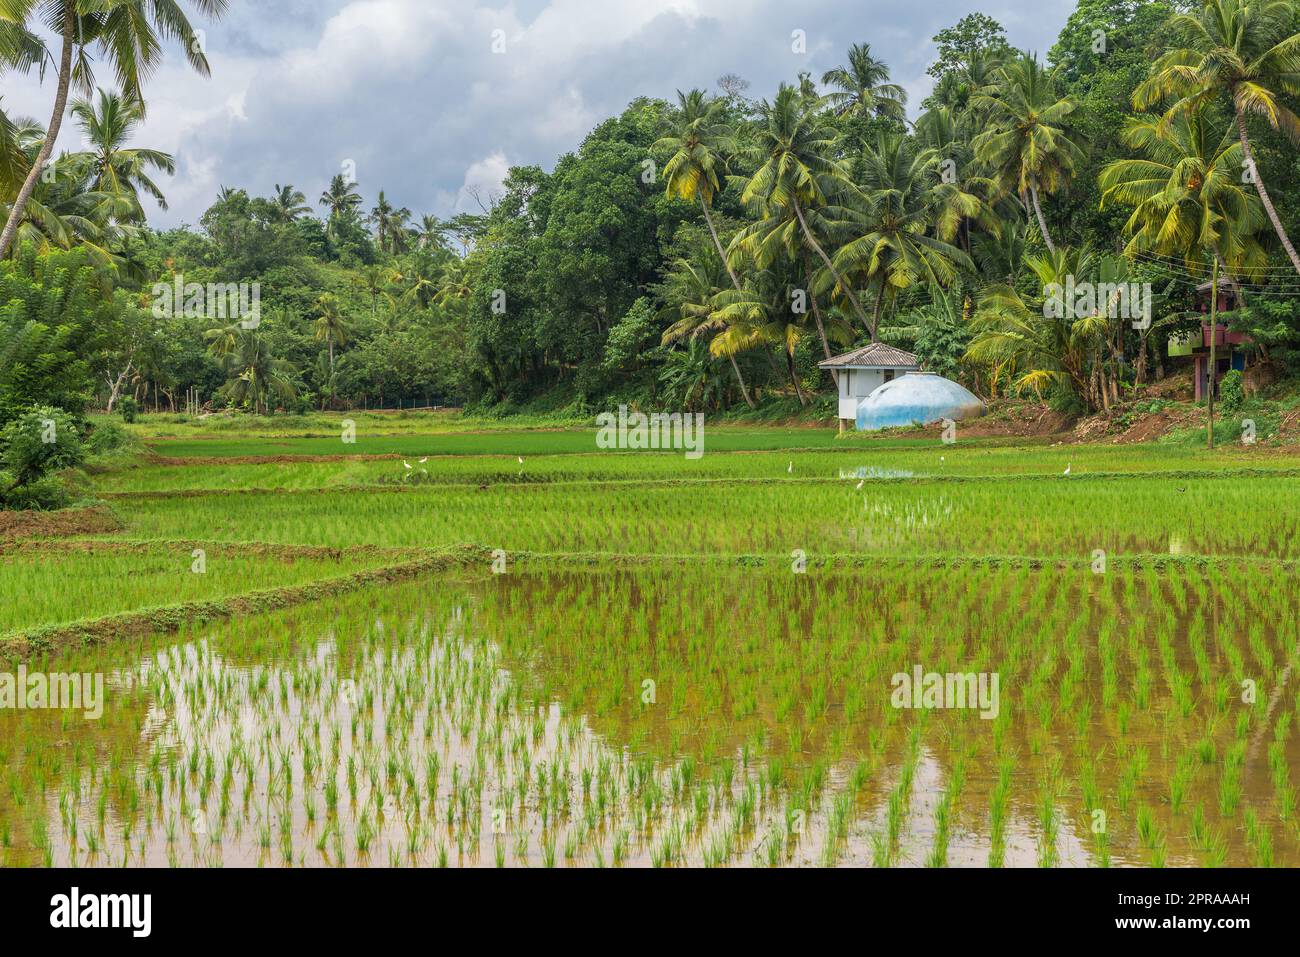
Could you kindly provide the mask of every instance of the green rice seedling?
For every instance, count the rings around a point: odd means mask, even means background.
[[[1179,814],[1186,800],[1190,784],[1195,771],[1195,756],[1190,754],[1183,754],[1177,759],[1175,768],[1170,777],[1168,799],[1171,810],[1174,814]]]
[[[1221,815],[1232,816],[1239,807],[1242,793],[1241,778],[1245,757],[1245,745],[1239,742],[1230,747],[1224,758],[1220,771],[1219,786],[1219,808]]]

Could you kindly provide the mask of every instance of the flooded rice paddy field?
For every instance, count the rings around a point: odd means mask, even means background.
[[[629,555],[787,555],[796,548],[809,554],[1015,556],[1088,558],[1095,548],[1116,553],[1248,556],[1300,559],[1300,481],[1296,477],[1088,478],[1051,477],[924,483],[850,478],[812,481],[727,482],[447,485],[345,490],[129,497],[112,500],[131,537],[344,546],[441,547],[467,542],[517,552]]]
[[[794,575],[752,569],[610,572],[533,571],[396,586],[119,647],[109,645],[41,662],[45,670],[103,671],[109,695],[101,721],[37,711],[0,713],[0,852],[6,865],[338,865],[425,866],[678,865],[1293,865],[1300,862],[1294,783],[1296,683],[1288,677],[1300,631],[1289,576],[1258,571],[1074,572],[971,566]],[[999,673],[997,712],[895,708],[894,674],[925,670]],[[1250,705],[1241,700],[1246,677],[1261,689]]]
[[[577,482],[730,480],[737,481],[787,480],[822,481],[851,478],[938,480],[970,477],[1061,476],[1068,466],[1073,477],[1142,473],[1168,476],[1191,470],[1205,475],[1249,471],[1279,474],[1300,474],[1300,456],[1275,450],[1263,455],[1237,445],[1197,454],[1193,461],[1184,448],[1146,445],[1003,446],[969,442],[946,446],[933,441],[874,442],[865,450],[860,443],[845,442],[840,449],[787,451],[756,450],[731,454],[705,454],[694,460],[676,452],[654,455],[615,451],[593,452],[590,438],[583,452],[537,456],[523,449],[520,454],[450,455],[394,451],[382,444],[375,449],[386,458],[354,457],[319,461],[280,456],[191,457],[186,464],[144,464],[99,476],[98,487],[108,495],[185,490],[308,489],[387,485]],[[306,455],[308,446],[291,442],[277,451]],[[157,446],[158,453],[168,457],[172,451],[166,444]],[[230,453],[252,451],[219,447],[212,450]],[[207,442],[186,452],[208,451]],[[807,441],[796,435],[791,442]]]
[[[538,455],[503,457],[511,438],[494,434],[492,454],[406,460],[149,463],[96,477],[121,528],[105,536],[0,543],[1,641],[74,620],[96,619],[98,644],[29,642],[0,669],[104,675],[103,715],[0,707],[0,864],[11,866],[771,866],[1300,866],[1294,722],[1300,703],[1300,597],[1295,586],[1297,459],[1229,451],[979,446],[717,452],[694,463],[676,454]],[[293,590],[446,550],[447,562],[402,585],[364,582],[307,602]],[[971,700],[928,699],[921,688],[946,676],[969,676]],[[156,612],[163,632],[112,632],[126,612]],[[221,601],[253,592],[286,597],[234,614]]]

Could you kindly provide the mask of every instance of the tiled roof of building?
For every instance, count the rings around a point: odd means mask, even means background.
[[[861,348],[818,363],[821,368],[874,367],[897,368],[917,368],[917,356],[897,348],[883,343],[873,343]]]

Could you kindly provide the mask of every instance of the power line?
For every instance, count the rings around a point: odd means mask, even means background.
[[[1130,252],[1124,252],[1125,256],[1142,261],[1165,266],[1187,272],[1187,260],[1172,257],[1168,257],[1142,250]],[[1279,273],[1294,277],[1300,281],[1300,275],[1292,266],[1260,266],[1245,271],[1249,274],[1256,275],[1260,274]],[[1207,274],[1211,271],[1207,265],[1206,270]]]

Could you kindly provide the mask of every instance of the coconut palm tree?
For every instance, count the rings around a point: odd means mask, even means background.
[[[1149,78],[1135,89],[1132,101],[1137,108],[1147,108],[1174,99],[1165,115],[1167,124],[1175,114],[1193,111],[1206,102],[1226,98],[1233,112],[1241,147],[1241,161],[1294,268],[1300,273],[1300,259],[1281,222],[1253,158],[1247,127],[1248,115],[1263,116],[1272,128],[1282,130],[1295,142],[1300,142],[1300,117],[1280,101],[1280,95],[1300,96],[1300,33],[1296,33],[1296,6],[1288,0],[1204,0],[1198,12],[1176,14],[1169,23],[1171,31],[1185,44],[1166,53],[1154,62]]]
[[[759,166],[745,183],[740,200],[760,215],[759,223],[738,233],[731,246],[733,254],[740,255],[744,250],[789,248],[797,232],[833,278],[839,293],[847,298],[865,329],[871,326],[851,285],[846,282],[817,238],[817,233],[832,234],[844,216],[843,201],[855,192],[844,167],[833,155],[835,136],[818,111],[809,107],[796,89],[783,83],[773,101],[760,103],[754,154]]]
[[[727,356],[759,346],[778,346],[785,360],[786,368],[801,407],[808,404],[800,384],[794,358],[795,351],[806,335],[807,316],[794,311],[792,290],[775,270],[757,270],[742,289],[723,290],[713,297],[709,321],[723,330],[710,341],[710,351],[716,356]]]
[[[664,389],[666,400],[678,407],[691,411],[710,407],[721,408],[725,381],[716,366],[716,359],[701,340],[691,340],[685,349],[670,350],[665,353],[663,367],[658,378]]]
[[[319,205],[326,208],[331,219],[354,211],[363,201],[362,197],[355,191],[356,183],[350,182],[343,174],[337,174],[332,178],[329,186],[321,195],[319,199]]]
[[[731,244],[729,255],[733,258],[746,258],[760,271],[787,265],[802,268],[804,305],[813,315],[825,358],[831,358],[830,339],[845,345],[853,339],[851,325],[831,314],[823,316],[819,296],[836,282],[830,271],[824,267],[814,268],[811,252],[791,204],[777,208],[759,209],[759,219],[738,231]],[[848,235],[846,224],[833,216],[848,217],[848,210],[837,207],[824,207],[808,211],[806,216],[820,244],[829,244],[829,237],[843,238]],[[838,373],[832,372],[832,377],[838,386]],[[839,291],[839,298],[847,303],[843,291]],[[869,332],[869,323],[863,325]]]
[[[28,159],[22,147],[19,132],[19,124],[14,121],[4,112],[2,99],[0,101],[0,195],[14,194],[25,177],[28,167]]]
[[[971,323],[973,334],[966,357],[992,366],[995,377],[1012,377],[1012,389],[1040,394],[1055,388],[1068,389],[1088,402],[1094,399],[1090,361],[1095,357],[1098,343],[1106,333],[1107,320],[1100,314],[1079,315],[1063,298],[1068,276],[1091,275],[1097,263],[1089,253],[1062,248],[1043,255],[1027,256],[1024,261],[1045,293],[1045,297],[1026,299],[1012,285],[992,285],[983,292]]]
[[[353,280],[354,284],[363,287],[370,296],[372,301],[372,320],[377,318],[377,310],[379,298],[389,284],[391,277],[391,271],[385,266],[378,264],[370,264],[361,268]]]
[[[270,411],[271,400],[276,397],[287,402],[296,396],[295,380],[298,372],[288,360],[275,358],[266,339],[253,331],[241,330],[235,348],[226,358],[225,363],[232,377],[226,387],[232,400],[237,403],[250,402],[254,414]]]
[[[986,211],[982,200],[943,180],[939,172],[939,154],[931,149],[917,149],[912,139],[894,134],[882,134],[864,156],[862,192],[865,202],[852,212],[856,238],[845,243],[834,256],[835,267],[845,276],[859,276],[877,286],[877,298],[870,326],[872,342],[877,342],[881,305],[887,297],[920,282],[946,288],[961,269],[974,269],[968,255],[950,242],[963,219],[983,216]]]
[[[306,203],[306,195],[289,184],[282,186],[277,183],[272,201],[276,219],[282,223],[290,223],[310,213],[310,208]]]
[[[1002,192],[1019,196],[1025,208],[1032,208],[1045,244],[1050,252],[1055,250],[1042,210],[1040,194],[1053,194],[1068,184],[1073,175],[1076,161],[1082,158],[1082,150],[1067,134],[1065,122],[1077,105],[1069,97],[1059,99],[1053,77],[1034,56],[1025,56],[1000,67],[994,87],[986,87],[971,98],[972,109],[987,113],[987,128],[972,141],[976,159],[989,167]]]
[[[357,210],[363,202],[361,195],[354,189],[356,185],[341,174],[332,177],[329,187],[321,195],[318,201],[319,205],[327,209],[327,237],[332,240],[337,238],[339,225],[345,219],[357,217]]]
[[[984,175],[975,160],[971,142],[977,128],[974,114],[968,109],[958,109],[943,105],[933,107],[920,117],[915,126],[916,141],[920,146],[935,151],[939,184],[938,193],[940,210],[936,230],[939,235],[946,236],[955,233],[954,241],[969,254],[972,250],[972,226],[978,224],[991,233],[999,232],[1003,224],[995,206],[998,189],[996,181]],[[980,199],[977,215],[968,217],[963,212],[967,205],[967,195]]]
[[[318,315],[315,321],[315,339],[328,343],[329,369],[332,376],[334,371],[335,361],[335,346],[345,346],[350,338],[351,330],[346,318],[341,313],[337,297],[328,293],[318,298],[316,305]]]
[[[87,189],[86,163],[74,155],[49,164],[44,175],[40,177],[23,212],[9,255],[14,256],[22,243],[32,242],[39,250],[70,247],[75,243],[86,246],[92,257],[101,264],[126,265],[111,248],[131,232],[132,227],[121,224],[138,210],[138,203],[133,199]],[[0,215],[9,216],[15,198],[40,150],[46,132],[31,119],[11,120],[0,112]]]
[[[1207,258],[1217,256],[1225,273],[1232,275],[1254,272],[1262,267],[1267,257],[1256,236],[1266,223],[1262,202],[1240,178],[1244,149],[1212,105],[1203,102],[1194,109],[1165,117],[1142,115],[1129,118],[1121,135],[1124,144],[1142,152],[1145,158],[1118,160],[1104,167],[1099,178],[1103,206],[1114,203],[1134,208],[1125,227],[1128,253],[1149,252],[1162,256],[1182,258],[1190,271],[1202,270]]]
[[[848,52],[848,65],[832,68],[823,75],[821,84],[835,88],[824,97],[839,117],[884,117],[903,121],[906,116],[907,93],[900,85],[889,82],[890,72],[886,64],[872,55],[870,45],[864,43],[851,46]]]
[[[402,290],[399,302],[401,306],[422,309],[427,308],[439,291],[445,260],[453,258],[446,250],[442,249],[442,256],[436,256],[432,249],[441,247],[420,246],[402,260],[390,273],[390,281]]]
[[[699,203],[714,245],[734,288],[741,289],[738,277],[726,257],[710,212],[714,196],[722,190],[721,181],[726,169],[724,153],[734,149],[731,131],[719,117],[725,105],[721,99],[708,99],[702,90],[694,89],[685,94],[678,90],[678,109],[665,116],[665,134],[652,147],[658,153],[672,153],[663,170],[667,195]],[[733,354],[730,361],[746,404],[753,409],[754,404]]]
[[[222,327],[213,328],[205,330],[204,337],[208,342],[208,352],[215,358],[224,363],[237,351],[243,333],[247,331],[236,322]]]
[[[94,59],[97,54],[114,72],[123,95],[132,102],[143,102],[142,81],[156,69],[161,59],[164,39],[178,39],[192,68],[205,77],[211,72],[202,45],[178,0],[0,0],[0,21],[24,26],[36,18],[59,36],[59,52],[45,51],[39,60],[43,70],[47,60],[57,62],[56,91],[46,136],[11,206],[4,229],[0,234],[0,260],[8,254],[43,170],[50,159],[67,107],[69,94],[74,79],[87,96],[93,91]],[[191,0],[191,5],[210,20],[222,16],[228,0]]]
[[[81,97],[73,103],[71,110],[91,150],[67,155],[65,161],[83,169],[88,189],[120,198],[130,211],[118,220],[142,223],[144,214],[138,198],[142,192],[152,197],[163,211],[167,209],[166,198],[148,174],[151,169],[172,175],[176,172],[172,155],[160,151],[126,146],[144,118],[143,104],[129,100],[116,93],[99,89],[97,101]]]
[[[443,309],[458,314],[463,314],[473,292],[473,287],[469,271],[464,260],[453,256],[445,265],[437,288],[432,297],[431,301]]]
[[[377,243],[382,251],[392,254],[400,253],[405,249],[408,233],[407,225],[412,215],[408,208],[397,208],[387,201],[384,191],[380,190],[376,205],[370,214],[370,218],[375,227]]]
[[[663,280],[656,289],[658,296],[668,304],[659,312],[659,318],[672,321],[662,335],[662,345],[671,345],[684,341],[696,341],[725,330],[726,324],[714,314],[714,299],[722,289],[722,272],[711,256],[694,262],[684,257],[676,258],[665,271]]]
[[[419,248],[423,250],[434,250],[445,249],[444,234],[444,224],[436,215],[425,214],[421,217],[419,225],[415,227],[414,232],[417,238]]]
[[[0,67],[25,71],[40,64],[45,52],[44,44],[38,36],[28,29],[24,21],[11,21],[0,16]]]
[[[726,172],[725,152],[735,149],[732,133],[720,116],[726,104],[720,99],[707,97],[702,90],[693,89],[687,93],[678,92],[678,107],[664,117],[665,134],[651,147],[655,152],[671,154],[663,170],[666,195],[700,204],[711,236],[721,259],[726,260],[710,211],[714,196],[722,190],[721,181]],[[729,264],[727,270],[735,287],[739,289],[739,282]]]
[[[966,51],[966,61],[959,69],[945,72],[939,79],[925,103],[932,107],[943,107],[978,118],[969,109],[972,97],[995,83],[997,71],[1008,62],[1009,50],[1002,48],[985,48]]]
[[[980,274],[987,280],[1012,283],[1026,253],[1028,225],[1021,221],[1002,222],[998,233],[979,237],[972,245],[972,257],[979,268]]]

